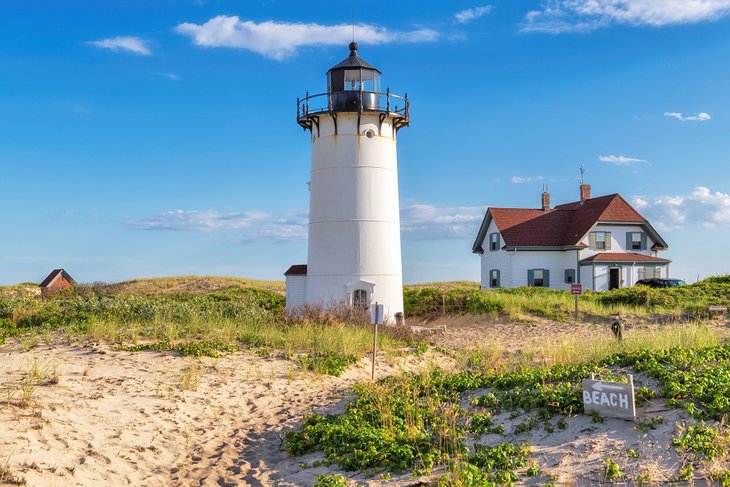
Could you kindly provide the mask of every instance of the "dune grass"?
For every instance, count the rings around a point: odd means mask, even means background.
[[[249,347],[278,349],[287,354],[304,353],[334,353],[361,356],[372,348],[372,330],[365,320],[352,318],[324,321],[305,316],[295,320],[287,320],[283,313],[284,297],[279,292],[258,288],[230,286],[218,291],[188,293],[156,292],[131,294],[106,287],[81,289],[74,293],[62,293],[45,300],[29,297],[0,297],[0,343],[6,337],[18,337],[31,345],[50,336],[63,336],[69,341],[99,340],[119,344],[133,344],[152,341],[169,345],[171,350],[182,343],[196,342],[201,343],[238,344]],[[379,336],[379,347],[384,350],[403,345],[404,341],[392,333],[384,333]]]
[[[404,292],[405,316],[445,314],[489,314],[520,320],[533,315],[559,321],[569,320],[574,310],[574,296],[566,291],[527,287],[508,289],[480,290],[476,284],[455,282],[405,286]],[[730,306],[730,276],[717,276],[692,285],[674,288],[655,289],[644,286],[637,286],[602,292],[589,292],[579,296],[580,310],[583,316],[634,315],[665,314],[676,318],[685,317],[703,318],[708,316],[708,308],[713,305]]]
[[[93,285],[109,291],[130,294],[158,294],[181,293],[203,293],[222,290],[232,287],[261,289],[281,293],[285,292],[285,282],[276,280],[263,280],[238,277],[218,276],[190,276],[175,276],[151,278],[142,278],[114,283],[100,283]]]

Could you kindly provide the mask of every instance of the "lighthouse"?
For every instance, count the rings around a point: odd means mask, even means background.
[[[375,303],[383,304],[385,316],[392,322],[403,309],[402,273],[396,140],[399,129],[409,125],[409,104],[407,96],[399,96],[380,88],[381,72],[358,56],[358,43],[349,44],[350,53],[347,58],[327,71],[327,91],[297,99],[297,121],[308,133],[312,143],[307,265],[293,265],[285,274],[287,283],[287,310],[307,304],[327,307],[342,305],[366,308]]]

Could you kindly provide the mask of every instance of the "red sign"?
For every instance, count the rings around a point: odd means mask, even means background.
[[[578,295],[582,294],[582,285],[580,284],[572,284],[571,287],[571,294]]]

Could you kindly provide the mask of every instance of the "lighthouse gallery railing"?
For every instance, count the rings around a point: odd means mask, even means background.
[[[383,112],[397,116],[407,121],[410,119],[409,112],[409,101],[407,95],[401,96],[393,94],[387,89],[385,93],[377,93],[364,91],[344,92],[349,94],[353,94],[359,97],[359,103],[360,111],[367,112]],[[308,91],[303,99],[297,99],[297,122],[311,115],[333,112],[333,92],[310,95]],[[376,104],[372,105],[372,100],[376,100]]]

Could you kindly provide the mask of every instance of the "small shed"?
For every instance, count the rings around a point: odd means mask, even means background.
[[[55,269],[43,280],[39,286],[44,296],[50,293],[57,292],[65,289],[69,289],[76,285],[75,280],[63,269]]]
[[[293,265],[285,272],[286,282],[286,308],[288,311],[303,306],[306,301],[307,264],[300,264],[298,265]]]

